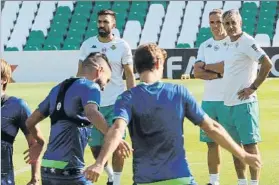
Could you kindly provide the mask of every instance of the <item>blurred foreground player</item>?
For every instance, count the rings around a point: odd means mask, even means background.
[[[179,185],[192,185],[196,184],[194,179],[191,173],[185,156],[183,130],[184,117],[186,117],[196,125],[200,126],[206,133],[210,137],[221,146],[225,148],[239,158],[239,159],[255,168],[259,167],[261,163],[257,156],[247,153],[235,143],[222,126],[207,116],[199,106],[187,89],[180,85],[160,82],[163,74],[163,68],[166,57],[166,51],[162,50],[155,44],[146,44],[141,46],[136,50],[134,59],[137,71],[140,75],[141,84],[125,92],[118,97],[115,107],[115,114],[114,123],[106,135],[104,144],[100,154],[95,164],[87,168],[85,172],[85,176],[95,182],[103,171],[103,167],[108,158],[118,146],[127,125],[128,125],[134,150],[133,155],[133,179],[135,184],[140,185],[168,185],[172,184]]]
[[[11,78],[11,68],[9,64],[5,60],[1,59],[1,89],[2,87],[1,96],[1,185],[14,185],[15,183],[14,179],[13,156],[13,145],[14,141],[19,129],[23,132],[28,143],[29,147],[35,147],[42,148],[42,146],[35,142],[31,135],[26,127],[25,122],[29,116],[30,116],[31,112],[25,101],[19,98],[12,96],[8,96],[5,92],[7,88],[8,83]],[[32,176],[30,181],[27,185],[39,185],[40,179],[40,170],[39,172],[40,165],[38,161],[28,161],[28,163],[31,163]]]
[[[108,82],[111,76],[111,69],[106,56],[100,53],[91,53],[84,61],[82,64],[82,77],[78,78],[73,78],[67,79],[53,88],[43,102],[39,104],[38,108],[29,118],[26,123],[33,136],[40,142],[43,139],[37,133],[38,129],[34,126],[44,119],[49,116],[51,121],[51,125],[50,136],[46,152],[43,157],[41,168],[42,180],[42,185],[91,185],[92,183],[86,179],[82,173],[84,166],[84,150],[87,144],[89,135],[87,126],[93,124],[104,133],[106,133],[108,129],[106,122],[98,110],[100,102],[100,92]],[[41,151],[30,151],[30,158],[37,158],[40,154]]]

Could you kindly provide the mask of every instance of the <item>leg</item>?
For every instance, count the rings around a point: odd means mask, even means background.
[[[220,149],[219,145],[218,145],[203,132],[205,131],[200,130],[200,141],[202,142],[206,142],[208,148],[207,159],[209,174],[210,178],[209,183],[215,185],[219,185],[219,180],[220,162],[220,158],[221,152],[220,154]],[[202,107],[203,109],[212,119],[217,120],[217,110],[219,102],[209,101],[203,101],[202,103]]]
[[[246,144],[248,145],[244,145],[244,147],[245,151],[249,153],[259,155],[260,157],[260,154],[257,144]],[[260,169],[255,169],[250,167],[251,180],[254,180],[259,181],[260,173]]]
[[[256,154],[260,156],[260,153],[258,148],[257,143],[261,141],[261,137],[259,131],[259,115],[258,102],[250,102],[252,103],[247,103],[236,106],[235,105],[234,111],[237,129],[243,145],[245,150],[249,153]],[[260,176],[260,169],[254,169],[250,168],[250,172],[252,181],[251,180],[252,185],[258,185],[259,180]]]
[[[208,161],[208,165],[209,173],[212,174],[218,174],[220,170],[220,148],[218,144],[211,142],[213,143],[209,142],[207,143],[208,149],[208,153],[207,157]]]

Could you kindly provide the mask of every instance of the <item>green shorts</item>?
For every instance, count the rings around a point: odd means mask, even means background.
[[[233,106],[226,106],[229,112],[228,123],[226,126],[226,129],[231,136],[235,141],[244,145],[257,143],[261,141],[261,138],[259,128],[259,109],[258,102],[251,102]]]
[[[224,104],[224,102],[222,101],[202,101],[202,109],[207,113],[209,117],[215,120],[222,125],[222,126],[226,128],[226,125],[228,121],[227,119],[228,117],[228,110]],[[200,141],[203,142],[214,142],[212,139],[207,136],[205,132],[201,129],[200,130]]]
[[[91,147],[102,146],[104,142],[104,136],[97,128],[93,127],[92,129],[91,127],[91,134],[89,138],[88,145]],[[100,111],[109,125],[110,126],[112,126],[113,122],[114,114],[114,105],[109,105],[111,106],[100,107]],[[123,137],[124,140],[126,136],[126,133]]]

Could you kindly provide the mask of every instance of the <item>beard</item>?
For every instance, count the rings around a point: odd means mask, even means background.
[[[99,28],[98,31],[99,36],[104,37],[104,38],[108,37],[111,32],[106,30],[103,28]]]
[[[104,91],[105,86],[101,79],[96,79],[95,83],[97,83],[100,87],[101,91]]]

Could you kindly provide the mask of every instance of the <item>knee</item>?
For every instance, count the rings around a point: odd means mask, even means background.
[[[244,145],[244,147],[245,151],[251,154],[259,154],[259,152],[257,144],[246,144],[248,145]]]

